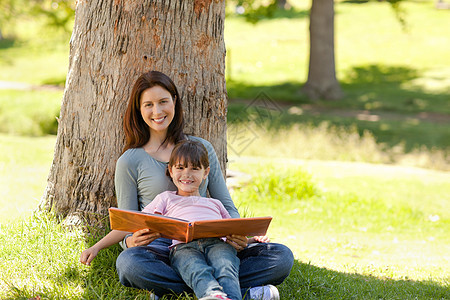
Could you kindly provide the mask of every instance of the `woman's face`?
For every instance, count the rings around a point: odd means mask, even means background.
[[[168,128],[174,117],[175,111],[175,101],[167,90],[160,86],[154,86],[143,91],[140,98],[140,111],[143,119],[149,127],[151,133],[167,133]]]

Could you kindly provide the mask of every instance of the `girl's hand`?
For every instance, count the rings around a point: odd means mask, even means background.
[[[246,248],[248,244],[248,240],[246,236],[235,235],[231,235],[226,237],[226,242],[232,246],[239,252]]]
[[[133,233],[133,235],[127,238],[126,241],[127,247],[131,248],[132,247],[141,246],[145,246],[157,239],[161,237],[160,233],[150,232],[150,229],[143,229]]]
[[[85,250],[81,253],[80,262],[88,266],[90,266],[91,261],[96,257],[99,251],[96,247],[93,246]]]
[[[270,242],[270,238],[267,236],[255,236],[251,238],[248,241],[249,244],[252,243],[258,242],[263,243],[268,243]]]

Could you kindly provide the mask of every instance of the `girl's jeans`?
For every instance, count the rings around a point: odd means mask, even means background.
[[[189,243],[180,244],[173,248],[170,253],[170,261],[173,268],[193,291],[198,298],[205,297],[211,295],[215,292],[226,293],[228,298],[235,300],[242,299],[239,283],[239,269],[240,261],[237,257],[235,248],[218,238],[207,238],[195,240]]]
[[[116,263],[117,270],[120,282],[126,286],[153,291],[156,295],[161,296],[172,293],[192,292],[192,291],[170,265],[169,258],[169,246],[172,244],[170,239],[159,238],[147,246],[134,247],[123,250],[118,257]],[[278,285],[288,276],[293,265],[293,255],[290,249],[281,244],[269,243],[254,243],[236,254],[240,260],[239,277],[242,296],[246,295],[249,288],[269,284]]]

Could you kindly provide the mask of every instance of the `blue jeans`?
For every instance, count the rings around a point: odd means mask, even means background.
[[[118,257],[116,262],[116,266],[120,282],[127,287],[131,287],[153,291],[156,295],[161,296],[172,293],[192,292],[192,291],[170,265],[169,258],[169,246],[172,244],[170,239],[159,238],[147,246],[133,247],[122,251]],[[248,288],[269,284],[280,285],[289,274],[293,265],[294,258],[291,250],[282,244],[270,243],[256,243],[249,246],[236,254],[240,260],[239,277],[242,296],[246,295]]]
[[[197,240],[187,243],[178,245],[172,249],[169,256],[172,267],[180,276],[188,286],[192,288],[197,298],[201,298],[210,295],[216,292],[226,293],[228,298],[235,300],[241,300],[242,298],[239,282],[239,269],[240,261],[236,254],[235,248],[218,238],[206,238]]]

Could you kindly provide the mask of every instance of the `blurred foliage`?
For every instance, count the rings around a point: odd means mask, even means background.
[[[75,0],[0,0],[0,29],[5,27],[14,28],[15,23],[23,17],[29,17],[36,18],[43,17],[46,25],[55,27],[63,30],[69,32],[72,30],[71,25],[74,18],[75,4]]]
[[[260,0],[239,0],[235,1],[231,1],[235,7],[235,13],[244,16],[247,21],[254,24],[265,18],[271,18],[274,14],[278,8],[277,0],[264,1]]]
[[[296,10],[287,3],[283,5],[280,5],[280,0],[227,0],[228,8],[233,8],[233,12],[228,14],[235,14],[243,16],[249,23],[255,24],[263,19],[272,18],[277,15],[277,12],[281,10],[293,11]],[[403,0],[375,0],[379,2],[388,2],[394,10],[394,14],[404,30],[407,30],[406,17],[406,12],[400,5]],[[348,0],[344,2],[363,3],[370,2],[367,0]],[[310,0],[314,2],[319,0]],[[284,5],[284,8],[280,7]]]
[[[72,31],[71,22],[74,18],[75,14],[75,0],[31,0],[30,12],[34,15],[42,15],[46,17],[46,22],[48,25],[57,27],[69,32]]]

